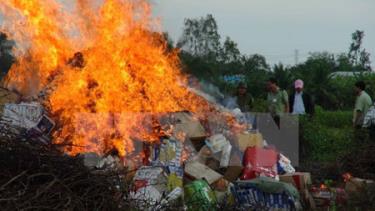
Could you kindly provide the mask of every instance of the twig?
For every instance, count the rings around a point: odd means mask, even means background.
[[[27,173],[27,170],[24,171],[16,176],[14,177],[6,183],[0,187],[0,190],[2,190],[8,185],[14,181],[21,177]]]

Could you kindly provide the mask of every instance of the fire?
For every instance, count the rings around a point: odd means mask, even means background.
[[[187,77],[181,72],[176,50],[167,50],[166,43],[158,30],[157,21],[151,17],[151,6],[144,0],[106,0],[101,3],[89,0],[74,0],[63,2],[56,0],[1,0],[0,9],[4,17],[2,28],[17,44],[17,62],[12,67],[6,78],[6,86],[32,98],[41,93],[46,97],[44,102],[55,119],[59,129],[54,135],[54,143],[68,145],[63,149],[70,154],[91,151],[102,153],[116,148],[123,157],[134,149],[132,139],[154,141],[152,133],[153,123],[152,119],[163,113],[188,110],[202,115],[209,106],[204,100],[188,91],[187,86]]]
[[[320,189],[324,190],[328,189],[328,186],[322,183],[320,186]]]

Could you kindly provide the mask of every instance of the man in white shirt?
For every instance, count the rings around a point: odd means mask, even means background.
[[[304,86],[304,82],[299,79],[294,82],[295,91],[290,97],[289,101],[290,103],[290,113],[298,115],[303,115],[308,114],[312,116],[314,112],[314,106],[311,99],[310,95],[304,92],[303,90]]]

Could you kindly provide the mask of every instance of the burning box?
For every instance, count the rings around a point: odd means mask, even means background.
[[[181,164],[182,146],[181,142],[176,140],[170,139],[164,139],[160,141],[160,144],[153,144],[152,147],[152,151],[151,155],[152,161],[151,160],[152,165],[157,166],[155,165],[168,166],[180,166]]]
[[[41,118],[42,118],[44,110],[42,106],[40,104],[36,103],[22,103],[18,104],[5,104],[4,107],[2,117],[3,121],[7,121],[12,125],[24,128],[26,129],[30,129],[36,126]]]
[[[179,136],[178,134],[182,133],[186,134],[186,137],[191,139],[194,140],[204,140],[207,136],[205,129],[199,121],[200,120],[194,119],[189,113],[183,112],[179,112],[181,113],[177,113],[173,116],[176,118],[177,122],[174,126],[174,133],[176,137],[180,137]]]
[[[0,122],[5,123],[12,127],[19,128],[25,130],[28,137],[33,139],[34,138],[37,140],[46,144],[50,141],[47,137],[51,132],[55,126],[54,121],[44,114],[44,108],[38,103],[34,102],[32,103],[9,104],[5,104],[2,113],[0,117]]]

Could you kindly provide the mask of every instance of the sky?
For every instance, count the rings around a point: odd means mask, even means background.
[[[327,51],[335,54],[348,51],[351,41],[351,33],[358,29],[366,31],[363,46],[371,54],[372,66],[375,67],[375,0],[230,0],[152,0],[154,16],[160,18],[163,30],[168,32],[176,42],[181,35],[185,18],[196,18],[212,14],[217,21],[220,35],[224,38],[228,36],[237,43],[241,52],[247,54],[263,54],[271,65],[281,62],[285,64],[293,65],[296,61],[295,56],[298,49],[298,62],[303,62],[311,52]]]

